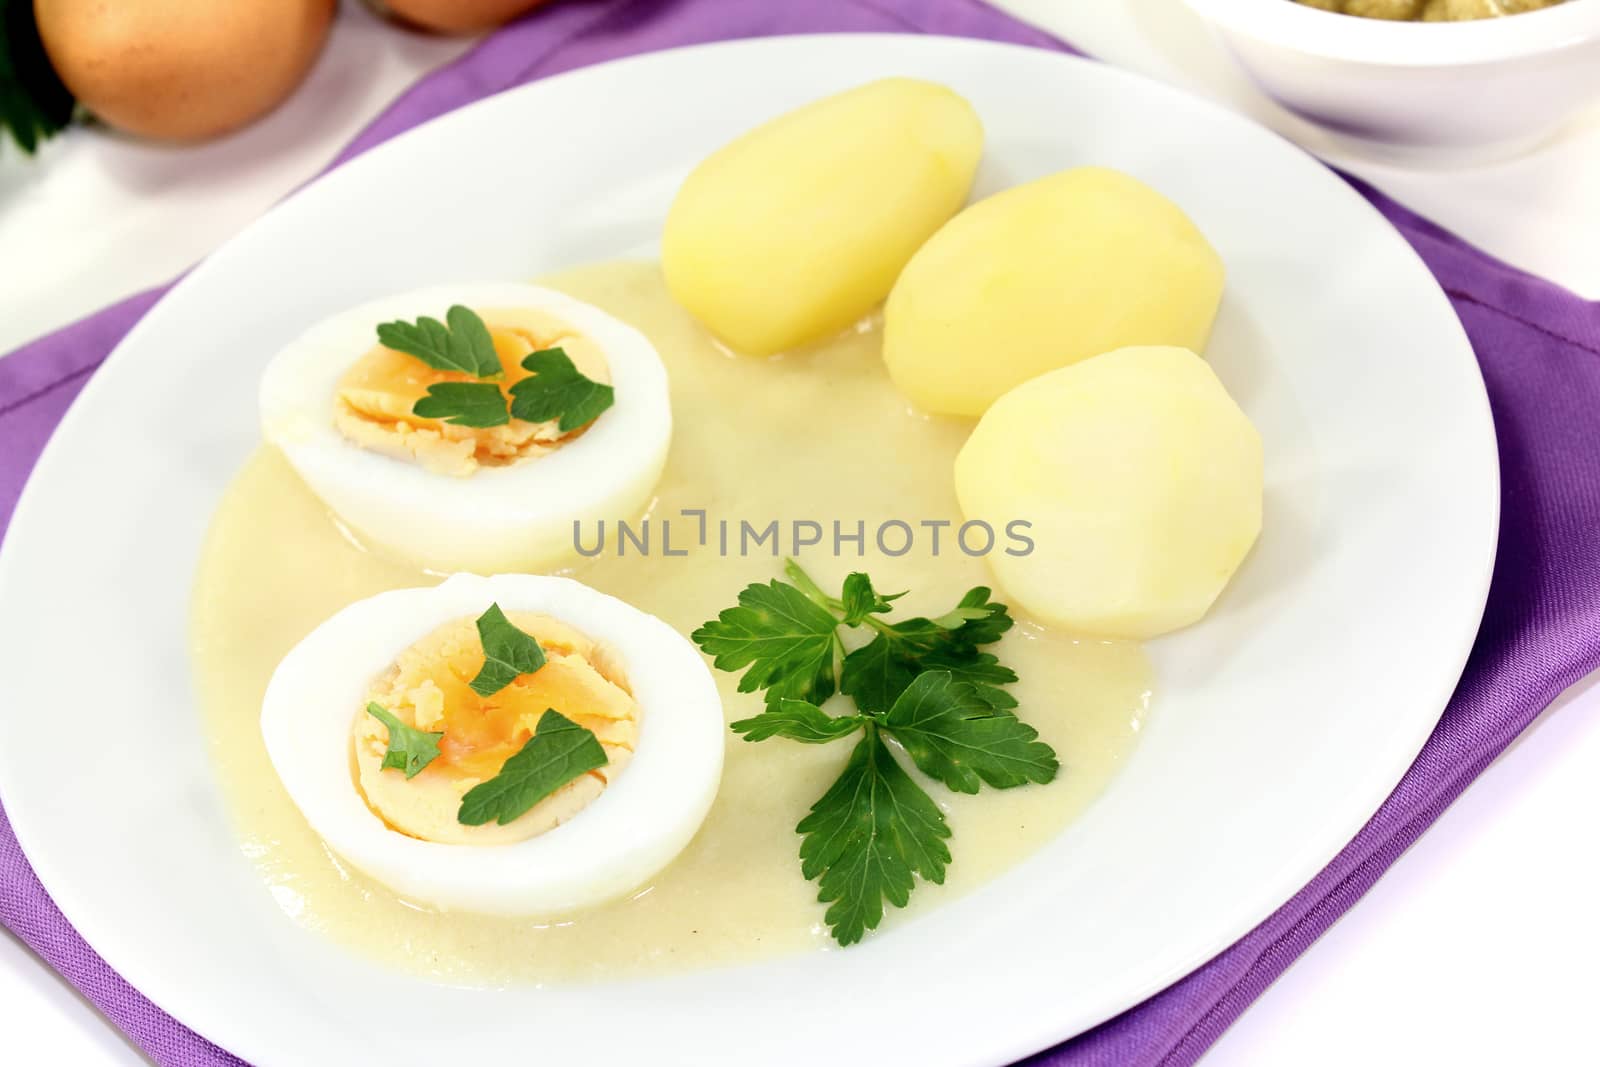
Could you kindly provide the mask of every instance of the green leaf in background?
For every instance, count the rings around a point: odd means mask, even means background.
[[[12,138],[24,153],[31,155],[41,143],[65,127],[72,120],[74,99],[55,73],[42,46],[34,19],[32,0],[0,0],[0,132],[9,130]]]

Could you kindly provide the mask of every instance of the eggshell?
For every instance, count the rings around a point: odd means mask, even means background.
[[[547,0],[384,0],[382,6],[400,19],[425,29],[447,33],[471,33],[485,30],[509,21],[541,5]]]
[[[128,132],[153,138],[184,141],[206,139],[243,126],[274,108],[300,83],[321,49],[335,10],[334,0],[120,0],[34,0],[40,37],[56,71],[81,104],[104,122]]]

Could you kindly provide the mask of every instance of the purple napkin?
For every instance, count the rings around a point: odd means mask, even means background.
[[[1357,186],[1426,259],[1467,328],[1488,384],[1499,440],[1503,482],[1503,516],[1497,564],[1486,617],[1462,681],[1438,728],[1389,800],[1338,857],[1292,900],[1238,943],[1167,990],[1094,1030],[1025,1062],[1033,1067],[1172,1067],[1193,1063],[1247,1005],[1357,899],[1488,763],[1557,695],[1600,664],[1600,437],[1592,429],[1600,403],[1600,307],[1496,261],[1357,182]],[[629,54],[723,39],[818,31],[891,31],[970,36],[1070,52],[1066,45],[972,0],[599,0],[557,4],[495,34],[454,64],[423,79],[358,136],[334,165],[418,123],[478,98],[549,74]],[[99,959],[59,913],[34,875],[0,811],[0,920],[50,963],[162,1066],[239,1063],[156,1008]],[[9,519],[17,494],[46,438],[87,377],[161,293],[152,291],[129,299],[0,360],[0,531]]]

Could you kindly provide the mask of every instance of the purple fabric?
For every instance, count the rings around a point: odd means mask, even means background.
[[[1087,1034],[1025,1061],[1033,1067],[1170,1067],[1192,1063],[1270,982],[1365,891],[1485,766],[1561,691],[1600,664],[1600,437],[1592,429],[1600,407],[1600,307],[1499,263],[1366,187],[1359,187],[1423,256],[1451,298],[1469,333],[1489,387],[1500,442],[1504,506],[1499,555],[1486,619],[1461,684],[1435,733],[1395,792],[1353,842],[1304,890],[1237,944],[1165,991]],[[972,36],[1067,51],[1064,45],[973,0],[600,0],[556,5],[493,35],[458,62],[425,78],[392,105],[342,153],[334,165],[430,117],[531,79],[619,56],[712,40],[815,31],[900,31]],[[0,918],[163,1066],[239,1063],[156,1008],[104,964],[66,922],[37,881],[0,811]],[[84,381],[161,292],[135,296],[0,360],[0,531],[41,446]]]

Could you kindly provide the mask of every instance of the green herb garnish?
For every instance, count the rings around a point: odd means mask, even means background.
[[[398,321],[380,324],[376,329],[381,345],[415,357],[433,369],[469,374],[478,381],[438,383],[428,386],[428,394],[413,405],[413,415],[474,428],[486,428],[508,424],[511,418],[534,423],[556,420],[563,434],[589,423],[614,404],[614,387],[593,381],[578,371],[562,347],[533,351],[520,364],[532,374],[511,386],[509,399],[497,383],[505,376],[489,330],[479,315],[463,305],[453,305],[447,312],[445,324],[425,315],[413,323]]]
[[[503,369],[488,328],[476,313],[463,305],[454,305],[447,311],[446,324],[425,315],[413,323],[398,321],[380,324],[377,333],[380,343],[393,350],[413,356],[435,370],[465,373],[484,380],[497,380],[503,377]]]
[[[615,389],[610,385],[595,382],[578,371],[563,349],[558,347],[533,352],[522,360],[522,367],[532,373],[532,377],[520,380],[511,387],[511,414],[526,422],[538,423],[558,419],[560,432],[567,433],[591,421],[613,405]]]
[[[885,712],[922,669],[944,669],[980,687],[996,707],[1015,707],[1015,700],[998,687],[1016,681],[1016,675],[978,647],[995,642],[1013,625],[1005,605],[991,601],[988,587],[974,587],[953,610],[937,619],[917,617],[893,623],[877,617],[892,610],[891,602],[905,594],[878,595],[867,575],[857,572],[846,578],[842,599],[829,598],[791,559],[784,568],[790,580],[748,585],[738,596],[738,606],[726,609],[691,635],[719,669],[732,672],[747,668],[738,687],[741,692],[765,691],[768,701],[789,698],[820,704],[838,689],[853,697],[864,712]],[[839,632],[840,626],[875,630],[871,641],[846,654]]]
[[[428,396],[419,399],[413,406],[413,414],[424,418],[439,419],[449,423],[478,428],[486,428],[507,424],[509,419],[504,395],[499,386],[491,382],[444,382],[428,385]]]
[[[534,638],[514,626],[496,603],[492,605],[475,621],[485,655],[484,665],[468,685],[480,696],[487,698],[508,686],[520,675],[534,673],[545,664],[545,654]]]
[[[22,152],[31,155],[41,143],[65,127],[73,118],[75,100],[56,74],[45,52],[38,32],[32,0],[0,0],[0,135],[8,130]]]
[[[995,708],[1015,708],[1016,700],[999,687],[1016,681],[1016,674],[978,646],[996,642],[1013,624],[1005,605],[990,600],[990,589],[978,586],[969,591],[954,610],[935,619],[917,617],[893,624],[869,615],[862,622],[876,632],[872,640],[844,657],[839,687],[868,712],[885,712],[921,672],[930,669],[946,670],[977,687]]]
[[[776,737],[816,744],[864,733],[839,778],[800,823],[802,874],[817,881],[832,935],[844,946],[858,941],[883,918],[883,901],[904,907],[918,875],[937,884],[944,879],[950,831],[937,804],[898,763],[883,738],[898,740],[919,770],[959,793],[1050,782],[1060,769],[1056,754],[1012,711],[1018,702],[1004,689],[1017,675],[979,647],[997,641],[1013,624],[1005,605],[991,600],[989,588],[975,587],[946,615],[890,622],[885,617],[902,594],[879,595],[865,573],[850,574],[838,599],[829,596],[791,559],[784,568],[788,580],[746,586],[735,605],[691,635],[721,670],[742,671],[741,692],[765,691],[767,710],[730,726],[750,742]],[[838,689],[855,701],[857,714],[832,716],[817,706]],[[871,631],[871,639],[846,653],[840,629]]]
[[[823,916],[840,945],[851,945],[881,922],[885,898],[894,906],[904,908],[915,885],[914,874],[940,885],[951,857],[946,841],[952,835],[943,813],[925,791],[905,772],[880,737],[876,726],[869,723],[841,775],[795,829],[803,835],[800,851],[803,876],[819,882],[819,902],[830,904]]]
[[[730,724],[733,731],[743,735],[747,741],[759,741],[778,736],[807,743],[824,743],[850,735],[868,721],[860,716],[831,716],[813,704],[802,700],[783,699],[771,703],[762,714]]]
[[[1042,784],[1052,781],[1060,766],[1052,748],[1037,739],[1037,731],[1008,710],[996,709],[975,686],[944,670],[924,671],[901,693],[882,720],[883,726],[900,742],[918,768],[956,792],[977,794],[981,782],[999,790],[1031,782]]]
[[[503,826],[512,822],[560,787],[590,771],[605,765],[609,761],[598,740],[592,732],[551,709],[543,714],[534,733],[518,752],[505,762],[496,776],[472,788],[463,796],[458,815],[461,824],[475,826],[494,821]]]
[[[751,584],[738,594],[738,606],[723,610],[717,619],[698,628],[690,637],[708,654],[713,655],[715,667],[731,673],[748,667],[738,684],[739,692],[765,690],[768,701],[791,698],[820,704],[836,690],[837,663],[844,652],[838,635],[839,617],[824,603],[814,599],[794,585],[775,580],[765,584]]]
[[[848,626],[858,626],[873,614],[884,614],[892,610],[892,601],[904,596],[904,592],[885,595],[876,593],[869,577],[865,573],[855,572],[848,575],[843,585],[841,600],[841,608],[844,614],[843,622]]]
[[[388,742],[380,769],[400,769],[408,780],[413,778],[439,756],[439,741],[445,734],[425,732],[407,725],[377,702],[369,702],[366,711],[386,726],[388,733]]]

